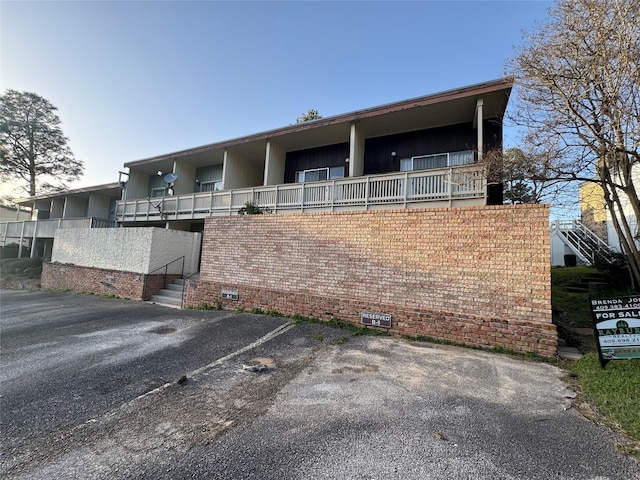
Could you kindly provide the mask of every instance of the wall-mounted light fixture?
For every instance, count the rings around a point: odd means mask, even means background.
[[[157,173],[158,176],[162,176],[163,174],[164,173],[160,170],[158,170]]]
[[[202,182],[198,179],[197,180],[196,178],[195,183],[198,187],[201,183]]]
[[[396,151],[392,151],[391,154],[392,157],[396,157],[397,156],[397,152]]]
[[[345,162],[348,163],[350,159],[349,158],[348,156],[346,159],[345,157]]]

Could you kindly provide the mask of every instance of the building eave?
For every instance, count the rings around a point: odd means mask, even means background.
[[[73,195],[92,194],[90,193],[101,194],[114,197],[119,199],[119,195],[109,195],[111,194],[115,194],[119,192],[120,186],[118,182],[106,184],[86,187],[85,187],[57,192],[15,199],[14,203],[21,205],[32,203],[38,201],[46,200]]]
[[[505,101],[499,113],[504,115],[504,110],[514,82],[513,78],[508,77],[477,84],[378,106],[301,123],[227,140],[129,162],[123,165],[128,168],[148,165],[154,163],[189,156],[196,155],[210,151],[223,149],[254,142],[265,141],[288,135],[340,124],[349,124],[363,120],[422,107],[444,103],[470,97],[477,97],[491,93],[505,91]]]

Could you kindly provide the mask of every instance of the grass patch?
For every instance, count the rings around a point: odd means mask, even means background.
[[[480,346],[450,341],[445,339],[442,339],[421,335],[414,336],[406,335],[401,336],[408,340],[421,342],[425,342],[444,345],[448,345],[461,347],[476,350],[480,350],[491,353],[501,354],[547,363],[555,363],[558,361],[553,357],[547,357],[531,352],[518,352],[501,346],[489,347]]]
[[[186,309],[191,310],[204,310],[208,311],[215,310],[222,310],[222,306],[218,303],[213,305],[211,304],[206,303],[196,306],[190,306],[186,307]]]
[[[42,258],[2,258],[0,261],[0,286],[7,288],[39,288],[43,262]]]
[[[586,328],[591,327],[591,313],[587,294],[567,292],[566,287],[570,284],[580,280],[580,278],[596,272],[595,268],[580,266],[581,267],[561,268],[554,268],[551,272],[551,282],[552,304],[554,308],[561,311],[565,322],[570,326],[577,328]]]
[[[578,267],[560,268],[555,268],[551,270],[551,281],[552,303],[554,309],[561,312],[562,327],[573,328],[588,328],[592,327],[591,313],[589,301],[589,296],[596,298],[602,298],[633,295],[634,294],[632,290],[621,285],[619,281],[615,282],[619,285],[615,287],[602,288],[592,294],[567,292],[566,289],[569,285],[580,280],[581,278],[599,272],[595,268],[583,266]],[[613,277],[612,280],[618,280]]]
[[[336,317],[329,320],[324,320],[314,317],[307,317],[299,315],[293,315],[288,318],[291,318],[294,324],[307,323],[312,323],[319,324],[343,330],[349,331],[352,336],[366,335],[379,336],[391,336],[388,332],[365,327],[360,327],[351,323],[343,321]]]
[[[566,362],[565,368],[574,373],[576,378],[571,381],[576,389],[587,398],[589,404],[602,419],[598,419],[615,430],[624,433],[631,439],[627,445],[621,445],[621,449],[640,458],[640,360],[617,360],[609,362],[605,369],[600,368],[594,337],[581,337],[575,334],[575,328],[593,328],[588,294],[567,292],[565,287],[598,270],[582,266],[583,267],[557,268],[551,270],[552,288],[552,303],[554,311],[554,322],[557,326],[561,337],[573,342],[583,353],[588,352],[582,359],[574,362]],[[601,289],[590,295],[595,298],[601,298],[632,295],[634,293],[618,280],[616,286]]]
[[[568,369],[577,375],[576,381],[579,387],[590,399],[600,414],[604,415],[606,422],[615,429],[625,433],[636,441],[636,445],[627,450],[640,458],[640,360],[617,360],[609,362],[605,369],[601,369],[597,354],[591,353],[579,360],[568,364]]]

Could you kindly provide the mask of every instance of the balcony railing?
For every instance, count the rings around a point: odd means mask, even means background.
[[[185,219],[234,214],[248,202],[271,209],[273,213],[299,211],[379,208],[383,205],[397,205],[399,209],[411,204],[441,201],[451,204],[456,200],[486,198],[485,166],[481,163],[466,166],[346,178],[317,182],[255,187],[235,190],[196,193],[159,198],[118,201],[116,205],[116,218],[117,222]]]
[[[116,226],[115,221],[95,218],[70,218],[68,219],[48,219],[44,220],[0,222],[0,242],[3,246],[9,239],[34,238],[53,238],[56,229],[80,228],[107,228]]]

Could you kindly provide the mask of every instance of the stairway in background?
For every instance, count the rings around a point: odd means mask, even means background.
[[[558,237],[571,249],[581,261],[589,265],[593,265],[598,251],[607,252],[611,249],[601,238],[583,224],[580,220],[566,221],[557,220],[551,224],[551,233],[557,233]]]
[[[149,302],[150,303],[156,304],[172,308],[181,309],[182,307],[182,297],[184,286],[184,279],[177,279],[172,283],[167,285],[166,288],[160,290],[157,294],[152,296]]]

